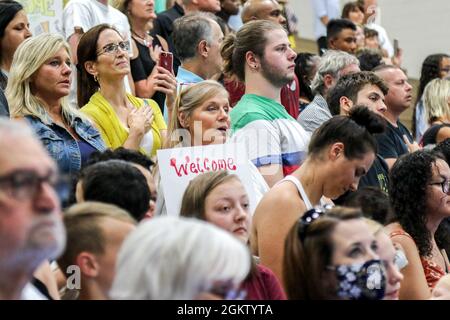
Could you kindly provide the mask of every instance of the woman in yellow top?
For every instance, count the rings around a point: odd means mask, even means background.
[[[128,57],[129,43],[124,40],[118,31],[108,24],[102,24],[92,28],[81,37],[77,50],[78,64],[78,104],[83,112],[91,118],[99,130],[107,146],[114,149],[122,146],[129,149],[138,150],[147,155],[154,156],[157,149],[161,148],[165,138],[166,126],[161,112],[156,102],[149,99],[140,99],[126,92],[123,83],[123,79],[130,72],[129,55]],[[174,87],[171,92],[175,92],[176,88]]]

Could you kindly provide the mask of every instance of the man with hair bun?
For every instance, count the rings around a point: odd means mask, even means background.
[[[282,8],[276,0],[249,0],[243,5],[242,16],[242,20],[244,24],[251,21],[264,20],[271,21],[285,27],[286,23],[286,20],[282,13]],[[299,112],[300,86],[299,79],[295,75],[294,78],[281,88],[280,97],[281,95],[281,103],[289,114],[294,118],[298,118]],[[235,78],[232,77],[225,79],[224,84],[230,95],[230,105],[233,106],[241,99],[245,92],[245,83],[239,82]]]
[[[306,155],[306,150],[309,140],[309,136],[301,126],[288,113],[281,104],[280,94],[281,88],[293,80],[295,76],[295,61],[296,53],[291,49],[287,34],[282,26],[271,21],[259,20],[246,23],[235,35],[229,35],[226,39],[222,48],[222,56],[224,60],[224,71],[226,75],[235,74],[240,80],[245,82],[245,94],[231,112],[232,140],[236,142],[242,142],[246,144],[249,159],[256,165],[268,184],[272,186],[299,167]]]

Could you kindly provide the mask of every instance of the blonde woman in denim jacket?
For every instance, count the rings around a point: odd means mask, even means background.
[[[70,174],[78,172],[89,157],[91,153],[97,150],[102,151],[106,149],[105,145],[97,129],[80,112],[69,107],[65,97],[69,94],[71,80],[70,57],[69,46],[60,35],[52,34],[43,34],[26,40],[17,50],[12,63],[6,94],[10,105],[11,118],[26,118],[57,164],[62,174]]]

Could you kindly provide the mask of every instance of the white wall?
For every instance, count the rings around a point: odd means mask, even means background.
[[[379,6],[381,10],[381,23],[386,29],[391,40],[395,38],[399,40],[400,47],[404,49],[404,61],[403,65],[408,71],[409,76],[415,78],[420,78],[420,73],[421,65],[426,56],[433,53],[445,53],[450,54],[450,0],[431,0],[427,1],[419,0],[378,0]],[[311,2],[316,0],[290,0],[290,4],[296,13],[299,19],[300,38],[314,39],[313,30],[313,15]],[[341,0],[342,4],[348,2],[348,0]]]

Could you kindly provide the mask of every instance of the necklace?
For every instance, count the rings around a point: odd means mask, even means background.
[[[133,30],[132,29],[132,34],[136,36],[139,40],[138,41],[142,43],[145,46],[149,48],[153,45],[152,44],[150,40],[149,42],[146,38],[150,36],[146,33],[145,33],[144,37],[143,37],[138,34]]]

